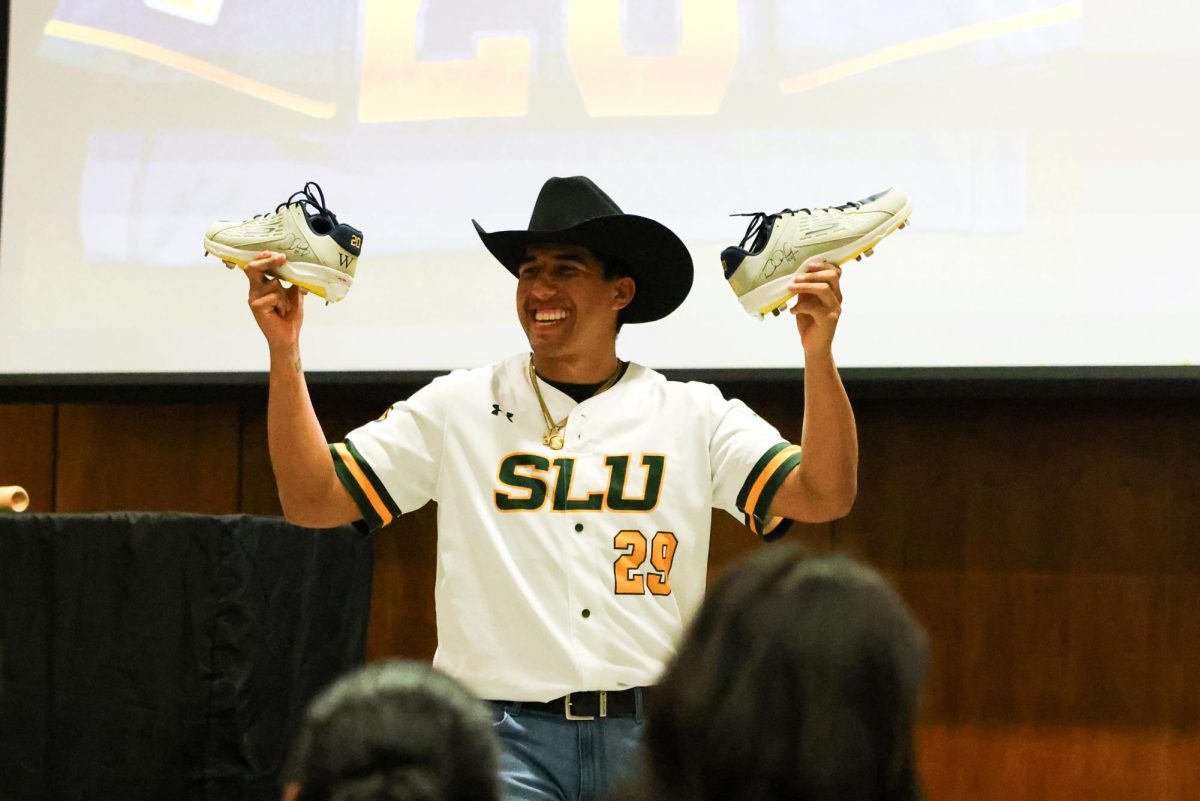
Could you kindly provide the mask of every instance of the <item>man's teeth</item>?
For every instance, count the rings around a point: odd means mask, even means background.
[[[547,311],[537,311],[535,314],[535,320],[539,322],[552,322],[564,319],[568,316],[568,312],[564,310],[551,310]]]

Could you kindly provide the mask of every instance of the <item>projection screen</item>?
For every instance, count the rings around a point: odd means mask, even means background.
[[[719,252],[742,238],[749,212],[834,205],[895,186],[912,196],[914,226],[883,241],[871,259],[847,264],[836,355],[842,367],[1178,366],[1200,357],[1199,271],[1191,244],[1200,178],[1198,6],[1182,2],[917,0],[911,3],[789,0],[365,0],[303,4],[274,0],[24,0],[11,8],[0,276],[0,374],[230,373],[265,370],[266,348],[246,307],[246,280],[202,253],[203,234],[210,221],[268,212],[311,179],[321,184],[332,211],[365,234],[356,283],[344,302],[326,306],[309,297],[303,343],[306,368],[317,371],[427,371],[481,364],[527,348],[514,314],[514,279],[483,249],[470,220],[490,230],[524,228],[541,182],[553,175],[589,175],[628,212],[653,217],[677,231],[693,255],[697,275],[688,301],[667,320],[621,331],[618,354],[663,369],[799,367],[803,357],[790,316],[756,320],[742,311],[721,273]]]

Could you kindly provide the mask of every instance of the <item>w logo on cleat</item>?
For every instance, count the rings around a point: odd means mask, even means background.
[[[349,268],[352,256],[350,254],[342,253],[338,254],[339,263],[342,268]]]

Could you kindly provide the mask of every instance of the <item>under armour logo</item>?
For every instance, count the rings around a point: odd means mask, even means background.
[[[513,422],[514,413],[508,412],[503,412],[503,411],[498,404],[493,404],[491,415],[498,416],[503,413],[507,417],[508,421]]]

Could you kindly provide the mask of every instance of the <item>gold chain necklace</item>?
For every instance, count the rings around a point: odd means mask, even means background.
[[[530,380],[536,394],[547,429],[543,436],[543,444],[554,450],[561,450],[565,443],[564,432],[570,413],[561,420],[555,423],[540,391],[537,374],[531,354],[528,369]],[[621,375],[624,364],[619,361],[616,369],[596,391],[592,396],[599,395],[614,385]]]

